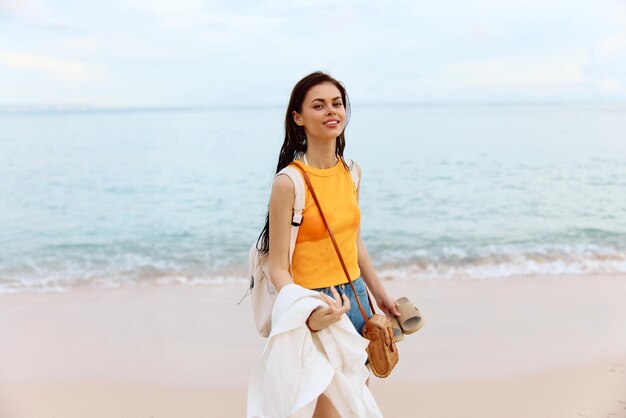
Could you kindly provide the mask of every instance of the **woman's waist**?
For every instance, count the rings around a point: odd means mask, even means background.
[[[334,274],[317,274],[313,273],[310,275],[306,275],[298,274],[298,270],[294,270],[293,278],[295,283],[309,289],[314,289],[327,288],[333,286],[343,286],[341,285],[349,286],[349,282],[342,268],[341,271]],[[354,282],[360,278],[360,270],[357,265],[356,268],[352,269],[348,268],[350,279]]]

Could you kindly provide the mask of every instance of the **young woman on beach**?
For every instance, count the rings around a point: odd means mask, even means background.
[[[312,312],[306,323],[312,333],[338,322],[345,313],[360,334],[365,323],[355,298],[359,298],[367,314],[372,315],[365,288],[366,284],[379,307],[388,315],[399,315],[396,301],[385,290],[375,271],[360,233],[359,187],[355,189],[348,165],[343,156],[346,143],[345,129],[350,113],[347,93],[343,85],[331,76],[321,72],[315,72],[298,81],[292,92],[285,118],[285,138],[280,152],[277,173],[295,160],[301,164],[308,175],[336,239],[358,295],[351,290],[315,203],[307,189],[302,222],[300,226],[290,269],[289,253],[292,212],[294,205],[294,185],[287,175],[279,175],[274,180],[265,227],[259,238],[258,248],[263,252],[269,252],[269,272],[271,280],[279,293],[285,285],[294,283],[308,289],[320,291],[320,298],[327,303]],[[339,416],[329,399],[320,394],[313,417],[332,417]],[[357,166],[358,177],[362,178],[361,169]]]

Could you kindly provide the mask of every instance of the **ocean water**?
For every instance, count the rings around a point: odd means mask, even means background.
[[[272,180],[282,139],[283,108],[229,108],[221,109],[152,111],[0,112],[0,293],[31,291],[62,291],[77,287],[111,287],[167,283],[208,284],[247,279],[247,252],[262,229]],[[626,105],[375,106],[354,106],[347,130],[346,156],[357,160],[363,169],[361,200],[363,237],[380,275],[408,280],[438,280],[453,277],[499,278],[512,275],[626,273]]]

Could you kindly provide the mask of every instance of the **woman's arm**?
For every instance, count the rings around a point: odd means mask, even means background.
[[[271,280],[278,292],[286,285],[294,282],[289,269],[289,251],[292,216],[292,212],[295,198],[294,193],[294,185],[287,175],[280,175],[275,178],[270,197],[269,212],[269,274]]]
[[[289,267],[289,249],[291,233],[292,212],[295,198],[293,182],[285,175],[279,175],[274,181],[270,198],[269,217],[269,270],[270,278],[278,292],[286,285],[294,282]],[[328,304],[315,309],[309,317],[307,324],[312,331],[316,331],[325,328],[341,319],[342,315],[349,310],[351,304],[344,293],[341,297],[336,290],[332,287],[333,299],[321,292],[319,297]]]
[[[366,247],[361,237],[361,230],[359,225],[357,237],[358,264],[363,278],[374,297],[378,306],[388,315],[400,316],[400,312],[396,309],[398,305],[395,299],[390,296],[386,291],[375,270]],[[360,168],[357,164],[356,168],[359,175],[359,184],[357,188],[357,200],[360,194],[360,188],[362,181],[362,173]]]

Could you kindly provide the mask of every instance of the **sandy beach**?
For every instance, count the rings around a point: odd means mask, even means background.
[[[187,286],[177,285],[104,290],[80,289],[64,293],[21,293],[0,295],[0,418],[183,417],[245,417],[248,375],[265,342],[256,334],[247,300],[236,306],[245,291],[245,283],[224,285]],[[372,389],[386,417],[507,417],[511,418],[626,417],[626,276],[594,276],[513,277],[504,279],[386,281],[389,290],[395,297],[408,296],[417,304],[427,321],[423,329],[399,343],[400,362],[388,380],[372,378]]]

